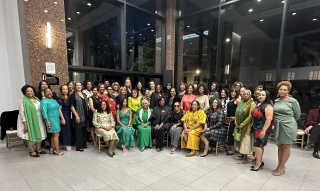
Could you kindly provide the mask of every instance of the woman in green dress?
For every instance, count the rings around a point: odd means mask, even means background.
[[[145,99],[143,99],[141,103],[141,108],[138,109],[136,119],[137,127],[138,131],[138,135],[137,140],[138,146],[141,152],[143,152],[147,146],[148,147],[151,148],[152,146],[152,144],[151,129],[152,131],[150,118],[152,111],[153,110],[149,108],[150,103]]]
[[[242,100],[240,104],[238,106],[236,110],[235,117],[235,131],[239,131],[239,129],[241,133],[241,137],[240,142],[239,142],[235,140],[235,147],[242,155],[238,157],[235,157],[236,160],[242,160],[237,163],[239,164],[243,164],[247,163],[247,154],[251,154],[252,150],[251,135],[252,117],[251,113],[253,109],[254,109],[256,105],[252,99],[251,98],[251,94],[250,90],[245,90],[243,94]]]
[[[296,122],[300,117],[301,113],[300,106],[297,100],[289,96],[290,91],[292,86],[289,81],[283,81],[277,84],[279,98],[275,100],[274,108],[274,112],[276,119],[274,130],[274,135],[273,137],[278,146],[278,165],[276,169],[272,171],[274,176],[279,176],[285,173],[285,165],[290,156],[290,150],[291,144],[295,142],[297,135],[298,128]]]
[[[125,152],[127,151],[127,147],[133,147],[135,146],[134,137],[134,131],[135,131],[131,124],[132,118],[132,112],[127,106],[127,99],[121,99],[119,103],[119,108],[117,111],[117,120],[118,124],[116,126],[117,134],[119,138],[119,141],[117,146],[122,148],[122,151]]]

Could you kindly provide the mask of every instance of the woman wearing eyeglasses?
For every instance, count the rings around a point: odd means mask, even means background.
[[[180,107],[180,103],[181,102],[177,101],[173,103],[173,109],[171,112],[171,126],[170,130],[171,144],[171,154],[173,154],[177,151],[176,150],[178,147],[180,139],[181,132],[183,131],[183,124],[181,120],[181,119],[185,113]]]

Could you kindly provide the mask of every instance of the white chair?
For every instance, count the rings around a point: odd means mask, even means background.
[[[298,129],[296,142],[294,143],[300,143],[301,145],[301,149],[303,149],[304,145],[304,143],[305,131],[301,129]]]

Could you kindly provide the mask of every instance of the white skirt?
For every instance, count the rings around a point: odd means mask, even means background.
[[[251,143],[252,139],[250,135],[243,135],[245,136],[241,139],[240,143],[240,147],[239,151],[241,154],[245,154],[248,155],[252,154],[252,145]]]

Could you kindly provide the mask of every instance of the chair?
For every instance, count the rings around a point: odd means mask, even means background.
[[[166,143],[167,147],[169,147],[169,135],[168,131],[165,131],[164,138],[163,137],[163,142]]]
[[[101,149],[103,147],[107,147],[107,145],[101,145],[101,138],[103,138],[100,134],[99,136],[96,132],[95,136],[96,134],[96,144],[95,149],[98,148],[99,154]]]
[[[301,149],[303,149],[304,145],[304,143],[305,131],[301,129],[298,129],[296,142],[294,143],[300,143],[301,145]]]
[[[18,110],[13,110],[15,111],[6,111],[1,114],[1,123],[0,121],[1,127],[1,139],[7,138],[6,139],[6,146],[10,151],[11,149],[11,143],[20,141],[22,140],[18,137],[17,136],[17,120],[19,112]]]

